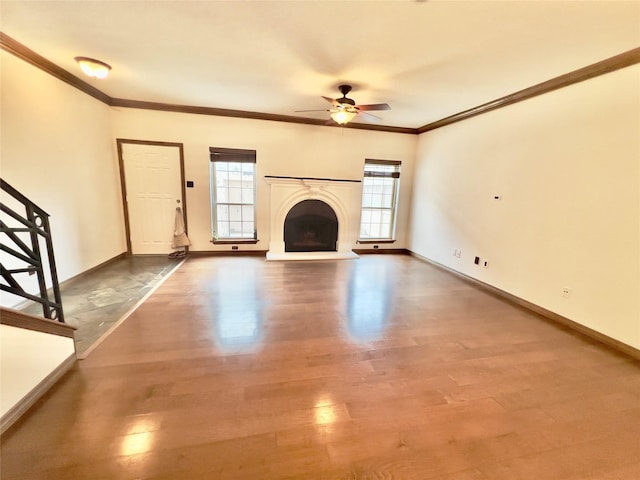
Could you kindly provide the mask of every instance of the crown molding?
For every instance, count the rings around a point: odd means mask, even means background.
[[[30,49],[8,35],[0,31],[0,48],[62,81],[93,97],[109,106],[184,113],[237,118],[263,120],[310,125],[338,127],[334,123],[328,124],[326,120],[238,110],[172,104],[115,98],[113,98]],[[414,135],[418,133],[416,128],[410,128],[380,125],[356,123],[351,123],[342,128],[346,128],[408,134]]]
[[[43,57],[4,33],[0,32],[0,48],[93,97],[109,106],[204,115],[272,121],[310,125],[335,127],[364,130],[417,135],[513,104],[577,83],[636,64],[640,62],[640,47],[568,73],[500,98],[416,128],[389,126],[353,122],[343,126],[327,122],[326,120],[284,115],[196,106],[169,104],[165,103],[113,98]]]
[[[111,99],[108,95],[48,60],[4,33],[0,32],[0,48],[8,52],[64,82],[78,89],[104,103],[109,105]]]
[[[310,125],[335,127],[389,132],[394,133],[413,134],[417,134],[418,130],[414,128],[401,127],[356,123],[352,122],[343,127],[333,123],[328,124],[326,120],[285,115],[228,109],[163,103],[115,98],[111,98],[110,106],[119,107],[173,112],[195,114],[226,117],[272,121]]]
[[[419,134],[426,132],[513,104],[577,83],[636,64],[640,62],[640,46],[618,55],[554,78],[511,94],[425,125],[417,129]]]

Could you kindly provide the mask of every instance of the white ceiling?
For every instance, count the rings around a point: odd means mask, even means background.
[[[640,1],[407,1],[68,1],[25,1],[1,0],[0,5],[0,30],[75,75],[82,76],[72,57],[89,56],[108,62],[114,68],[106,81],[84,79],[111,97],[118,98],[326,119],[326,112],[294,114],[297,109],[325,108],[328,104],[319,96],[340,97],[336,86],[344,82],[355,85],[350,97],[358,103],[389,103],[393,110],[380,112],[381,124],[415,128],[640,46]]]

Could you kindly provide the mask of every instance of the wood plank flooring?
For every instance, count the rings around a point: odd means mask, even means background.
[[[240,257],[190,259],[149,299],[2,439],[1,475],[4,480],[27,479],[354,480],[636,480],[640,478],[640,363],[489,295],[439,269],[406,255],[369,255],[350,261],[276,262]]]

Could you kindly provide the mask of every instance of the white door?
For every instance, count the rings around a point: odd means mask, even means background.
[[[171,245],[173,238],[176,207],[182,207],[182,183],[180,167],[180,151],[178,147],[141,144],[122,143],[122,152],[126,190],[126,198],[130,230],[131,254],[166,254],[172,251]]]

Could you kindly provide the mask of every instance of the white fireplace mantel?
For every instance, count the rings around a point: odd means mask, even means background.
[[[359,257],[352,250],[358,235],[358,216],[361,194],[361,182],[357,180],[343,180],[268,176],[264,179],[270,186],[270,240],[267,260],[302,260],[355,258]],[[338,221],[338,239],[336,252],[285,252],[284,233],[284,221],[291,208],[302,201],[311,199],[320,200],[328,204],[335,211]]]

